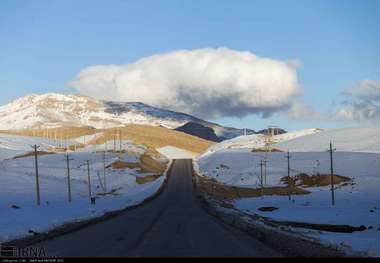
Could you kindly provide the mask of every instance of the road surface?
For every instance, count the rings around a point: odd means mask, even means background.
[[[136,209],[128,211],[116,217],[58,237],[36,244],[45,248],[47,256],[56,257],[78,257],[82,256],[105,257],[110,256],[115,257],[172,257],[191,256],[198,257],[205,256],[230,257],[228,256],[246,257],[279,256],[279,254],[253,238],[220,222],[205,212],[194,193],[191,175],[191,160],[176,160],[173,167],[171,176],[165,190],[155,199]]]

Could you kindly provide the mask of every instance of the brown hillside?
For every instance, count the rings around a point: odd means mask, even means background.
[[[10,134],[14,135],[29,136],[43,137],[51,139],[61,140],[77,138],[86,135],[91,135],[97,132],[101,132],[103,130],[98,130],[94,128],[90,127],[58,127],[60,128],[38,129],[32,129],[16,130],[0,131],[0,133]]]
[[[31,129],[15,131],[0,131],[2,133],[26,136],[33,136],[44,137],[60,141],[76,138],[86,135],[90,135],[104,132],[104,134],[91,141],[86,141],[86,144],[101,144],[105,142],[105,139],[119,141],[119,135],[120,133],[123,140],[131,140],[135,143],[144,145],[148,147],[148,153],[151,152],[156,153],[154,149],[155,149],[169,145],[184,149],[196,153],[201,153],[203,152],[214,143],[185,133],[161,127],[145,125],[132,124],[122,127],[103,130],[89,127],[67,127],[38,130]],[[83,147],[83,145],[78,144],[77,147]]]
[[[145,125],[140,125],[132,124],[121,128],[107,129],[104,134],[96,139],[88,143],[95,144],[100,144],[105,142],[105,137],[108,140],[119,140],[119,135],[120,133],[123,140],[131,140],[135,143],[145,145],[149,148],[155,149],[169,145],[184,149],[192,152],[199,153],[203,152],[215,142],[209,141],[193,136],[180,132],[162,127],[151,126]]]

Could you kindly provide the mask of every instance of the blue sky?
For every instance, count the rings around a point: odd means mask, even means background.
[[[318,111],[328,111],[339,98],[339,93],[366,79],[380,81],[380,1],[333,0],[323,1],[314,0],[274,1],[215,1],[143,1],[94,1],[64,1],[44,0],[36,1],[2,0],[0,6],[0,86],[3,91],[0,102],[4,104],[18,97],[34,92],[57,92],[68,91],[68,84],[80,70],[91,65],[104,64],[121,64],[132,63],[140,58],[160,53],[181,49],[189,49],[226,47],[236,50],[249,51],[257,55],[281,60],[296,59],[302,62],[303,67],[299,69],[299,80],[305,92],[304,101]],[[261,119],[254,115],[242,118],[223,118],[214,120],[222,124],[240,127],[262,128],[270,124],[275,124],[290,129],[316,126],[325,128],[356,125],[350,122],[291,120],[284,116],[275,116],[269,119]]]

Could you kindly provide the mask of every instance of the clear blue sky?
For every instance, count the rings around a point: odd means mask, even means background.
[[[87,66],[99,64],[120,64],[129,63],[146,56],[178,49],[189,49],[224,46],[238,50],[248,50],[260,56],[278,59],[299,59],[304,66],[299,71],[300,82],[305,90],[305,101],[316,109],[321,111],[329,109],[339,93],[364,79],[380,80],[380,1],[330,0],[256,1],[252,0],[224,1],[219,0],[197,1],[192,0],[162,1],[129,0],[117,1],[70,1],[40,0],[36,1],[8,0],[0,0],[0,86],[3,91],[0,100],[1,105],[15,98],[34,92],[58,92],[67,91],[69,82],[79,71]],[[288,129],[295,129],[305,127],[332,127],[353,125],[348,123],[327,123],[308,121],[289,121],[284,117],[278,117],[262,120],[254,116],[249,116],[242,119],[228,118],[217,120],[223,124],[241,127],[261,128],[271,123],[275,123]]]

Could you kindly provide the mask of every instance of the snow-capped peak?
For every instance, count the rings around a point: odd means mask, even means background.
[[[47,93],[42,95],[35,94],[31,94],[16,100],[6,105],[0,107],[0,130],[11,130],[71,126],[88,126],[96,128],[108,128],[122,126],[129,124],[142,124],[156,126],[162,126],[173,129],[183,125],[189,121],[196,122],[214,129],[217,135],[226,138],[231,138],[236,136],[242,134],[241,130],[222,126],[196,118],[190,115],[154,107],[138,102],[116,102],[96,100],[92,98],[75,94]]]

